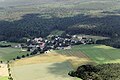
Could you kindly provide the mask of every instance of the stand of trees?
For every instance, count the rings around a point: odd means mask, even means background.
[[[73,77],[77,77],[82,79],[85,80],[120,80],[120,75],[119,77],[120,73],[120,64],[103,64],[95,66],[93,65],[83,65],[79,67],[78,67],[76,71],[70,71],[68,74]]]
[[[116,48],[120,48],[120,38],[118,36],[117,38],[113,38],[109,39],[101,40],[96,41],[96,44],[103,44],[109,46],[115,47]]]

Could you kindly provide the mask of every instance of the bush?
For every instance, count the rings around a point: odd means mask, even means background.
[[[16,59],[21,59],[21,57],[17,56]]]
[[[22,55],[22,58],[25,58],[25,55]]]

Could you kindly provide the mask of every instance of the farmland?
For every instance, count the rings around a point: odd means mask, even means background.
[[[28,54],[30,52],[25,51],[21,51],[21,49],[19,48],[0,48],[0,61],[2,61],[13,60],[11,59],[18,57],[16,56],[20,56]]]
[[[53,51],[49,51],[45,54],[39,55],[33,57],[25,58],[20,60],[14,61],[16,62],[11,63],[12,75],[15,80],[40,80],[38,79],[43,80],[45,79],[46,80],[52,79],[51,80],[77,80],[77,78],[72,78],[67,75],[69,71],[70,70],[74,70],[73,65],[77,65],[76,64],[72,64],[71,66],[71,62],[76,62],[80,64],[81,62],[81,64],[86,63],[90,61],[88,57],[81,53],[77,53],[75,54],[76,56],[72,56],[72,54],[64,55],[66,54],[59,54],[56,52],[52,50]],[[82,62],[77,59],[81,58],[80,60],[84,60]],[[29,74],[32,77],[28,77]],[[77,56],[78,55],[80,55],[79,58]],[[22,73],[25,71],[25,74]],[[35,71],[36,71],[38,72],[34,72]],[[34,73],[34,75],[32,74]],[[46,76],[48,77],[45,77]]]
[[[16,60],[16,61],[11,63],[12,75],[15,80],[27,80],[25,79],[34,80],[42,80],[46,79],[59,80],[64,78],[64,80],[78,80],[75,78],[71,78],[66,74],[70,71],[75,69],[79,66],[85,64],[94,64],[99,63],[97,64],[110,63],[119,63],[120,54],[120,50],[115,48],[103,45],[98,45],[94,44],[96,45],[81,45],[73,46],[72,49],[66,50],[54,50],[48,51],[44,54],[38,55],[33,57],[25,58],[20,60]],[[23,73],[25,70],[25,74],[23,75]],[[32,77],[28,77],[29,74]],[[20,77],[23,76],[25,76],[24,77]],[[47,77],[47,78],[45,77],[46,75]],[[34,76],[33,74],[34,72]],[[56,76],[58,77],[55,77]]]
[[[7,65],[5,64],[0,64],[0,80],[8,80],[8,76],[7,78],[8,75],[8,72]]]
[[[63,54],[61,53],[66,53],[66,54],[70,53],[74,54],[72,53],[78,53],[82,52],[83,53],[93,61],[97,63],[104,63],[117,62],[115,63],[119,62],[120,56],[120,50],[109,46],[101,45],[78,45],[80,46],[75,46],[70,50],[58,51],[56,52]]]
[[[8,77],[0,77],[0,80],[8,80]]]

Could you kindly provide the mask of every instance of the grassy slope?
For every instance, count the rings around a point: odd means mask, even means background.
[[[92,58],[90,59],[97,63],[114,63],[112,62],[116,63],[120,61],[120,50],[118,49],[113,48],[108,46],[102,45],[80,45],[78,46],[72,46],[74,47],[70,50],[60,50],[56,52],[63,54],[61,53],[65,54],[64,53],[70,54],[68,53],[74,54],[81,53],[81,52],[88,56],[90,58]]]
[[[76,51],[78,49],[88,56],[94,61],[98,63],[106,63],[115,62],[119,62],[120,56],[120,50],[118,49],[113,48],[108,46],[100,45],[83,45],[79,46],[76,46]]]
[[[30,52],[22,52],[21,49],[13,48],[0,48],[0,60],[4,61],[14,59],[12,58],[16,58],[16,56],[20,56],[25,55]]]

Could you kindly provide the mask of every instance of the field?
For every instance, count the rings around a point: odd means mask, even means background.
[[[0,80],[8,80],[8,77],[0,77]]]
[[[120,61],[120,50],[118,49],[103,45],[80,45],[76,46],[73,46],[72,49],[66,50],[58,50],[52,51],[54,50],[48,51],[47,52],[47,53],[40,55],[38,55],[33,57],[25,58],[20,60],[14,61],[16,62],[11,63],[12,75],[15,80],[45,80],[43,79],[47,80],[51,79],[52,80],[78,80],[75,78],[71,78],[66,74],[70,71],[75,69],[79,66],[85,64],[94,64],[99,63],[97,64],[110,63],[119,63]],[[28,77],[29,74],[32,77]],[[23,73],[23,72],[25,72],[24,76]],[[46,75],[47,77],[47,78],[45,77]],[[20,77],[23,76],[25,77]],[[58,77],[55,77],[56,76]]]
[[[3,61],[12,60],[12,59],[17,57],[18,56],[26,55],[26,54],[30,52],[25,51],[21,51],[21,49],[19,48],[0,48],[0,61]]]
[[[88,57],[81,53],[76,53],[76,54],[72,56],[72,54],[67,54],[69,55],[63,54],[59,54],[56,52],[52,50],[53,51],[49,51],[45,54],[40,55],[33,57],[31,57],[19,60],[16,61],[11,64],[12,74],[13,78],[16,80],[78,80],[75,78],[70,78],[72,77],[68,76],[68,72],[74,69],[73,66],[74,65],[76,65],[76,63],[75,64],[71,64],[72,61],[77,62],[77,64],[79,60],[77,59],[81,58],[82,62],[80,60],[79,64],[81,63],[83,64],[84,62],[88,62],[90,61]],[[25,74],[23,75],[22,71],[25,71]],[[32,77],[28,77],[29,74]],[[44,77],[47,76],[47,78]],[[76,56],[79,55],[81,56]],[[38,72],[33,72],[36,71]],[[25,77],[20,77],[23,76]]]
[[[84,46],[79,46],[80,50],[81,51],[88,56],[94,61],[97,63],[101,63],[99,64],[104,63],[118,63],[119,62],[120,64],[120,49],[118,49],[111,47],[103,45],[82,45]]]
[[[7,65],[5,64],[0,64],[0,80],[8,80],[8,76],[7,78],[8,75],[8,72]]]
[[[13,75],[12,73],[14,80],[75,80],[74,78],[70,77],[67,75],[69,70],[74,70],[69,66],[71,65],[67,62],[59,62],[61,63],[57,62],[56,63],[55,62],[51,63],[46,63],[36,64],[26,65],[13,67],[12,69]],[[24,71],[24,75],[23,73]]]
[[[120,61],[120,50],[115,48],[103,45],[78,45],[80,46],[75,46],[70,50],[57,51],[57,52],[62,54],[63,52],[63,54],[66,53],[66,54],[73,53],[71,54],[76,53],[80,53],[81,52],[88,56],[91,60],[97,63],[112,63],[112,62],[116,63]]]

